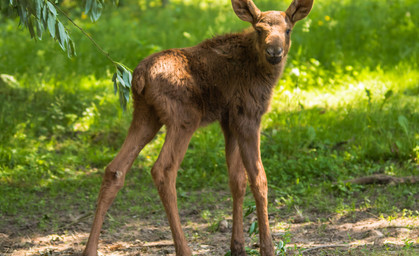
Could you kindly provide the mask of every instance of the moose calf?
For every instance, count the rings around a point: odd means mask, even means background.
[[[112,162],[107,166],[101,187],[95,217],[84,255],[97,255],[98,240],[105,214],[124,183],[125,175],[144,146],[151,141],[164,124],[167,130],[165,141],[158,158],[151,171],[153,179],[168,217],[177,255],[192,255],[181,227],[177,206],[176,183],[177,172],[194,131],[200,127],[215,121],[220,122],[225,138],[225,148],[231,192],[233,197],[233,223],[231,243],[231,255],[245,255],[243,225],[243,203],[247,177],[256,202],[256,206],[260,238],[260,255],[274,255],[274,248],[269,227],[267,205],[267,180],[260,156],[260,129],[261,117],[268,109],[273,89],[277,82],[284,67],[290,46],[291,31],[296,22],[307,16],[313,6],[313,0],[294,0],[285,12],[279,11],[261,12],[251,0],[232,0],[232,5],[237,17],[252,24],[252,29],[239,33],[222,35],[204,41],[196,46],[188,48],[166,50],[152,55],[142,61],[133,72],[132,91],[134,104],[133,119],[127,136],[120,151]]]

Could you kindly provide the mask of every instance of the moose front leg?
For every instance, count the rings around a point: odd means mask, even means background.
[[[231,245],[230,247],[232,256],[241,256],[246,255],[245,250],[245,245],[243,229],[243,203],[246,190],[246,173],[240,154],[237,138],[231,131],[228,126],[228,124],[222,123],[225,140],[225,150],[227,165],[228,165],[229,181],[230,188],[233,199],[233,225],[231,241]]]
[[[241,133],[240,139],[238,141],[243,162],[246,169],[251,189],[255,199],[256,205],[260,238],[260,252],[262,256],[274,256],[274,248],[270,231],[268,219],[267,200],[268,189],[267,186],[267,180],[264,168],[262,164],[260,153],[260,137],[259,126],[253,129],[249,129],[249,127],[256,127],[250,125],[246,127],[246,133]]]

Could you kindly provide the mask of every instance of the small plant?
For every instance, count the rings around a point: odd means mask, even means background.
[[[412,239],[406,238],[402,240],[404,244],[403,249],[403,250],[408,251],[406,250],[411,250],[413,245],[414,245],[414,241],[413,243]]]
[[[258,224],[256,218],[250,225],[248,232],[249,236],[251,236],[255,235],[259,233],[258,230]],[[246,211],[244,215],[245,218],[254,212],[255,212],[256,208],[255,202],[253,201],[249,202],[246,204],[248,205]]]
[[[275,255],[279,255],[281,256],[286,255],[287,252],[286,245],[290,243],[291,241],[292,234],[290,231],[290,226],[285,229],[285,233],[282,235],[282,239],[279,241],[275,243]]]
[[[253,213],[254,211],[255,213],[256,207],[255,202],[252,201],[252,202],[247,203],[247,207],[246,211],[244,215],[244,217],[246,217]]]
[[[286,255],[287,250],[285,246],[286,245],[284,241],[282,240],[278,241],[280,242],[275,243],[275,255],[282,255],[280,256]]]
[[[220,220],[223,219],[221,215],[218,214],[217,213],[215,217],[209,210],[203,210],[201,213],[201,218],[205,220],[208,224],[209,225],[208,230],[212,233],[216,232],[218,230],[219,226]]]
[[[258,228],[258,224],[256,220],[252,222],[249,228],[248,233],[250,236],[255,235],[259,233]]]
[[[247,255],[252,255],[259,256],[260,254],[258,250],[249,248],[250,247],[245,247],[245,251]],[[231,256],[231,252],[230,250],[223,256]]]
[[[353,239],[350,233],[348,231],[347,233],[347,237],[349,241],[352,241]]]

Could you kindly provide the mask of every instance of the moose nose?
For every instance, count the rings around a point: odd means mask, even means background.
[[[284,50],[280,47],[276,47],[270,46],[268,48],[267,46],[266,52],[269,56],[273,57],[277,57],[281,55],[283,51]]]

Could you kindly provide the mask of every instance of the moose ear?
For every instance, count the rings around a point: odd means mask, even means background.
[[[252,0],[231,0],[233,8],[233,9],[236,14],[241,20],[249,22],[253,24],[256,22],[259,17],[261,13],[261,12],[256,6],[253,2]]]
[[[286,11],[286,13],[289,18],[293,24],[294,24],[298,21],[304,18],[308,15],[312,8],[314,0],[293,0],[293,1]]]

